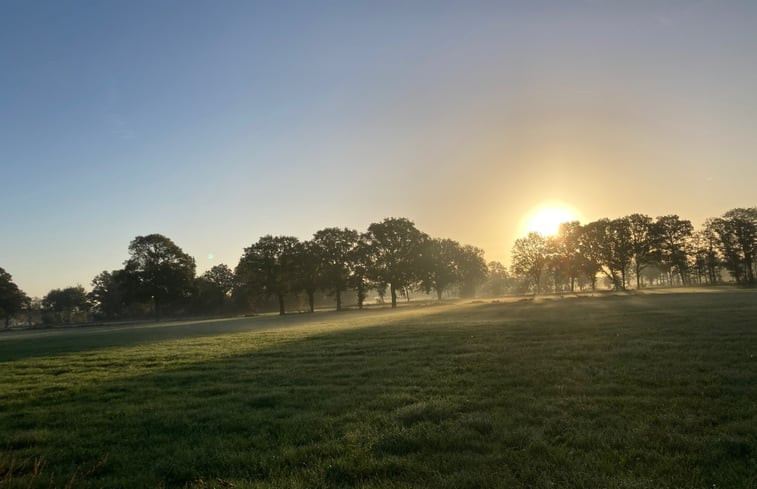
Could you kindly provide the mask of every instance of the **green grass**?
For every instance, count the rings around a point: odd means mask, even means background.
[[[0,335],[0,488],[53,487],[247,487],[622,488],[757,488],[757,294],[753,290],[703,293],[649,294],[406,308],[395,311],[370,311],[212,321],[22,332]]]

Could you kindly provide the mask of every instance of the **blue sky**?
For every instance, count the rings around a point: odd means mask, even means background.
[[[544,201],[561,201],[578,209],[585,220],[641,212],[658,215],[676,212],[696,223],[732,208],[755,205],[757,104],[757,4],[750,2],[605,2],[17,2],[0,3],[0,205],[4,212],[0,263],[29,294],[41,296],[51,288],[89,282],[101,270],[119,268],[133,236],[157,232],[169,236],[197,259],[199,272],[219,262],[235,266],[243,249],[264,234],[291,234],[304,239],[325,226],[364,227],[387,216],[406,216],[427,232],[484,247],[488,258],[505,260],[524,215]]]

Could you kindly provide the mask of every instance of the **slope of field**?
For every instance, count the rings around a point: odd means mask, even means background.
[[[713,291],[704,293],[645,294],[466,304],[292,316],[26,332],[0,335],[0,487],[271,487],[598,488],[757,488],[757,294],[753,291]]]

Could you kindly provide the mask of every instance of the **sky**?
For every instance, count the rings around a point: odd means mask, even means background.
[[[43,296],[49,289],[89,283],[100,271],[121,268],[134,236],[164,233],[197,260],[198,273],[222,262],[234,268],[244,249],[265,234],[284,234],[306,239],[321,228],[335,226],[362,229],[388,216],[410,218],[424,232],[484,248],[487,259],[507,262],[513,241],[523,233],[524,216],[547,201],[573,207],[583,222],[639,212],[655,216],[675,213],[699,226],[705,218],[757,204],[757,3],[750,1],[489,1],[273,2],[113,1],[33,2],[6,0],[0,3],[0,264],[30,296]]]

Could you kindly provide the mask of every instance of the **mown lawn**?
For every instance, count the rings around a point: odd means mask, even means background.
[[[0,342],[0,488],[53,487],[246,487],[621,488],[757,488],[757,291],[711,292],[546,299],[527,302],[480,303],[292,316],[3,334]]]

